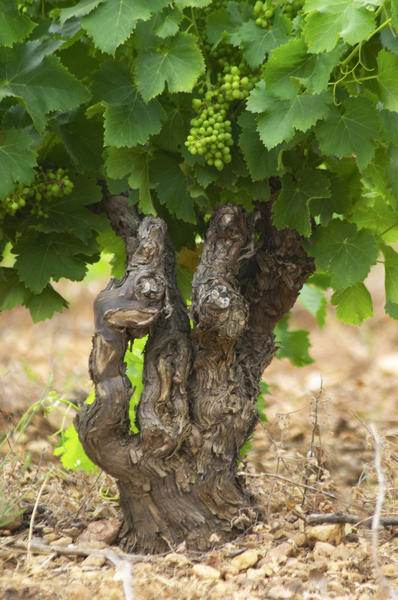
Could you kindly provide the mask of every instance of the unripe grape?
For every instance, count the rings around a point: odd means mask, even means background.
[[[52,186],[51,190],[54,195],[59,193],[59,189],[60,189],[58,185],[56,185],[56,184]]]
[[[264,14],[265,18],[269,19],[272,18],[273,14],[274,14],[274,10],[271,8],[269,9],[267,9]]]
[[[258,17],[260,18],[255,19],[257,20],[255,21],[258,26],[261,26],[262,24],[262,20],[263,22],[262,18]]]
[[[215,165],[218,170],[222,170],[223,166],[223,162],[219,159],[216,159],[214,162],[214,167]]]
[[[11,209],[14,211],[16,211],[19,207],[17,203],[15,202],[14,201],[11,205]]]

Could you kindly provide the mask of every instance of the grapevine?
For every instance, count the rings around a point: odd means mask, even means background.
[[[60,168],[55,171],[51,170],[44,170],[38,166],[34,179],[29,186],[19,183],[11,194],[7,195],[3,200],[0,207],[0,219],[4,219],[6,215],[14,216],[16,212],[24,208],[29,210],[30,214],[47,219],[49,216],[47,211],[49,205],[54,198],[61,198],[72,193],[74,185],[70,180],[67,173],[64,169]]]

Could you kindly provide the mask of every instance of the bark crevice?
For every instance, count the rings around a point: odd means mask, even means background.
[[[227,541],[247,526],[254,514],[250,496],[237,474],[237,458],[258,421],[255,409],[262,373],[275,354],[274,327],[293,305],[303,284],[314,268],[301,246],[299,234],[288,230],[279,231],[271,224],[272,203],[258,203],[254,212],[247,214],[238,206],[225,204],[217,207],[210,222],[199,265],[194,276],[190,316],[194,325],[191,331],[188,312],[176,282],[175,252],[162,219],[146,216],[141,222],[123,197],[115,197],[104,204],[113,229],[125,241],[127,260],[125,275],[119,280],[113,279],[94,302],[95,330],[89,370],[96,389],[95,402],[82,408],[77,425],[83,446],[90,459],[117,479],[125,522],[122,544],[128,549],[145,552],[161,552],[184,541],[190,548],[204,550],[209,547],[211,534],[216,533],[221,541]],[[128,412],[132,389],[125,372],[124,357],[128,344],[147,334],[143,379],[144,386],[137,412],[138,435],[131,433]]]

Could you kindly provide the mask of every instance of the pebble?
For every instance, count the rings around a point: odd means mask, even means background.
[[[167,565],[180,567],[182,568],[188,566],[190,563],[189,559],[185,555],[177,553],[171,553],[165,557],[165,564]]]
[[[83,561],[82,566],[97,567],[101,567],[105,564],[106,560],[105,557],[99,556],[90,555]]]
[[[218,570],[206,565],[196,564],[192,570],[194,575],[199,578],[205,580],[216,580],[221,578],[221,574]]]
[[[260,561],[259,566],[264,566],[270,563],[270,562],[274,562],[278,563],[283,561],[287,559],[288,557],[295,556],[296,550],[293,544],[285,542],[277,546],[272,548],[268,552],[265,558]]]
[[[64,538],[57,539],[55,544],[54,545],[61,547],[65,547],[73,543],[73,538],[69,537],[62,537]]]
[[[306,527],[305,530],[307,541],[310,546],[314,546],[317,541],[339,544],[344,536],[344,524],[327,524],[325,525],[319,525],[312,527]]]
[[[59,539],[59,535],[55,533],[49,533],[44,535],[43,536],[43,540],[46,540],[50,542],[53,542]]]
[[[116,517],[112,517],[107,519],[94,521],[89,524],[87,528],[78,539],[79,543],[97,541],[103,542],[108,545],[113,544],[116,540],[119,531],[122,523]]]
[[[267,597],[271,599],[272,600],[287,599],[292,597],[293,593],[292,591],[282,586],[275,586],[268,590]]]
[[[324,559],[326,557],[330,557],[335,549],[336,548],[332,545],[326,542],[317,541],[314,548],[313,553],[313,557],[315,561]]]
[[[232,559],[231,566],[235,568],[239,571],[245,570],[256,565],[258,561],[258,555],[257,551],[253,549],[249,549]]]

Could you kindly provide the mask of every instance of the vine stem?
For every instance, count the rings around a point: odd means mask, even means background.
[[[359,51],[361,47],[364,42],[360,42],[354,49],[343,63],[341,63],[340,68],[344,68]],[[372,33],[366,40],[366,42],[370,40],[373,36],[381,30],[387,25],[391,22],[391,17],[390,17],[374,31]],[[375,18],[379,15],[382,10],[384,6],[384,3],[383,5],[379,7],[375,14]]]

